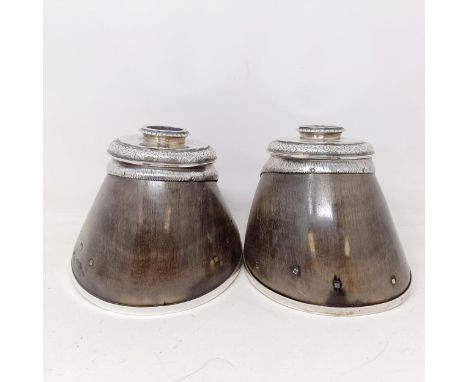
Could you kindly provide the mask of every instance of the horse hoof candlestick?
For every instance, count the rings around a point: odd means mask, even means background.
[[[330,126],[305,126],[298,128],[301,137],[275,140],[269,147],[271,157],[263,168],[259,184],[251,209],[244,246],[245,263],[252,283],[266,295],[278,302],[300,310],[333,315],[352,315],[374,313],[389,309],[401,303],[407,294],[411,279],[411,275],[387,206],[376,179],[372,160],[373,148],[366,142],[341,139],[342,128]]]
[[[72,270],[78,288],[94,303],[108,309],[125,313],[147,314],[175,312],[196,306],[209,300],[224,290],[233,280],[239,269],[242,253],[241,242],[237,228],[221,197],[217,184],[217,174],[213,164],[216,158],[214,150],[209,146],[187,139],[188,131],[178,128],[155,126],[142,128],[142,134],[118,139],[112,142],[108,150],[112,158],[108,168],[108,173],[84,224],[75,246],[72,259]]]

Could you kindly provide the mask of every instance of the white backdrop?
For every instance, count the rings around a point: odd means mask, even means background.
[[[289,375],[283,367],[279,373],[271,359],[256,358],[251,364],[237,352],[220,347],[214,355],[191,343],[175,352],[173,364],[151,370],[139,364],[116,366],[120,358],[113,363],[111,350],[93,356],[92,350],[117,337],[111,329],[104,338],[96,334],[88,352],[79,349],[79,338],[70,338],[65,332],[87,331],[106,314],[93,310],[96,322],[89,318],[91,309],[68,290],[67,268],[75,238],[105,174],[107,144],[116,137],[134,133],[145,124],[165,124],[189,129],[192,137],[212,144],[218,155],[219,186],[243,236],[250,205],[259,177],[259,171],[267,158],[266,147],[271,140],[281,136],[294,136],[299,124],[336,124],[345,127],[347,135],[366,139],[374,145],[377,175],[388,201],[413,270],[416,291],[409,305],[406,326],[386,327],[385,338],[401,338],[402,344],[380,365],[374,362],[375,374],[360,366],[380,351],[379,344],[348,357],[337,367],[333,349],[317,366],[322,380],[335,378],[368,380],[419,380],[422,376],[424,261],[423,257],[424,187],[424,6],[423,0],[231,1],[82,0],[78,1],[47,0],[45,4],[45,147],[44,151],[46,310],[46,372],[50,379],[64,377],[82,381],[97,375],[104,381],[116,369],[122,379],[134,377],[159,377],[163,380],[179,380],[202,366],[205,374],[195,373],[190,380],[214,380],[220,365],[227,380],[274,379],[268,369],[279,378]],[[253,293],[242,275],[235,285],[218,300],[231,307],[233,295],[247,300],[240,309],[253,309],[260,304],[285,317],[284,326],[296,314],[269,305]],[[119,318],[123,330],[129,326],[142,335],[142,348],[131,350],[125,360],[142,356],[141,349],[151,349],[143,334],[152,324],[126,324]],[[362,322],[357,331],[370,327],[371,335],[363,337],[370,342],[384,322],[372,318],[375,328],[367,321],[332,321],[334,326]],[[297,359],[286,362],[295,366],[296,377],[310,375],[309,367]],[[256,346],[243,337],[238,346],[253,352]],[[235,366],[236,375],[228,364],[212,362],[220,353],[228,363]],[[171,329],[190,337],[191,333],[174,324]],[[214,300],[208,317],[217,314],[219,308]],[[261,318],[235,316],[237,311],[227,311],[237,319],[254,320]],[[297,319],[307,326],[314,318],[302,317]],[[158,337],[163,347],[172,344]],[[274,335],[264,331],[264,341]],[[289,337],[300,342],[300,333]],[[355,331],[351,339],[361,342]],[[326,369],[327,359],[335,371]],[[404,366],[395,371],[394,362]],[[50,332],[61,326],[64,332]],[[56,314],[68,309],[70,315]],[[248,338],[260,340],[251,332]],[[323,347],[319,340],[316,351]]]

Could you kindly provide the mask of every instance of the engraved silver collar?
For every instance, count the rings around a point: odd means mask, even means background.
[[[164,126],[146,126],[141,129],[142,134],[122,137],[111,142],[107,151],[111,155],[112,159],[107,168],[108,174],[133,179],[171,181],[205,181],[218,179],[216,171],[212,164],[216,159],[216,153],[210,146],[187,138],[189,133],[186,129]]]
[[[371,173],[375,171],[371,157],[374,151],[371,145],[365,141],[342,138],[343,128],[336,126],[314,125],[306,125],[298,128],[299,138],[280,138],[270,143],[268,150],[271,154],[270,158],[262,169],[262,173],[297,173],[301,174],[314,173]]]

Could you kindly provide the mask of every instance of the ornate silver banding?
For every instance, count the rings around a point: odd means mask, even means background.
[[[161,181],[214,181],[218,179],[217,172],[212,164],[216,159],[216,153],[210,146],[187,138],[189,133],[186,129],[166,126],[146,126],[140,129],[142,134],[123,137],[115,140],[109,145],[108,152],[113,159],[109,164],[107,170],[110,175],[134,179]]]
[[[173,148],[177,148],[184,147],[186,138],[189,134],[187,130],[179,128],[174,127],[162,126],[147,126],[140,129],[143,134],[145,141],[151,142],[159,147]]]
[[[335,133],[341,134],[344,130],[344,128],[340,126],[320,125],[302,125],[304,126],[300,126],[297,130],[302,134],[302,133],[313,134],[337,134]]]
[[[186,130],[181,128],[166,126],[146,126],[140,129],[144,136],[155,137],[179,138],[187,137],[190,133]]]
[[[108,153],[117,160],[124,162],[133,164],[165,167],[194,167],[213,163],[216,159],[215,151],[209,146],[205,145],[201,146],[177,148],[147,147],[142,144],[138,146],[122,141],[126,138],[120,138],[112,142],[108,149]]]
[[[368,143],[363,141],[340,138],[344,129],[338,126],[306,125],[298,128],[300,136],[293,138],[283,138],[272,141],[268,147],[271,157],[262,169],[262,173],[297,173],[301,174],[314,173],[374,173],[374,166],[371,157],[374,152],[373,147]]]
[[[375,171],[374,165],[372,159],[368,158],[348,160],[302,160],[288,159],[277,157],[271,157],[266,163],[262,169],[261,173],[291,173],[302,174],[325,173],[374,173]]]
[[[193,181],[197,182],[204,181],[218,181],[218,176],[217,171],[213,165],[209,165],[197,167],[183,168],[151,167],[143,167],[119,162],[115,160],[111,160],[107,167],[107,174],[126,178],[135,179],[157,181]]]
[[[369,143],[363,142],[353,142],[349,143],[344,141],[331,142],[326,140],[319,142],[315,142],[307,141],[303,142],[298,140],[297,141],[280,139],[273,142],[269,145],[268,149],[273,155],[294,158],[314,159],[331,158],[345,158],[349,157],[354,158],[370,157],[374,152],[372,147]]]
[[[306,126],[301,126],[297,129],[300,134],[300,138],[304,140],[318,140],[316,139],[325,140],[335,140],[339,138],[341,134],[344,130],[342,127],[335,126],[314,125],[304,125]]]

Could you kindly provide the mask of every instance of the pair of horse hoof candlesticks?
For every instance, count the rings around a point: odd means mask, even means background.
[[[399,305],[407,296],[411,280],[411,274],[384,198],[374,174],[372,145],[359,140],[348,140],[341,137],[342,127],[309,125],[298,128],[299,137],[279,139],[269,145],[270,158],[264,166],[252,205],[244,245],[244,263],[251,283],[266,296],[284,305],[304,311],[332,315],[357,315],[381,312]],[[189,133],[184,129],[161,126],[149,126],[141,129],[142,134],[120,138],[110,144],[108,151],[112,158],[107,169],[107,175],[81,231],[74,249],[71,266],[75,285],[82,294],[97,305],[113,311],[140,315],[172,313],[198,306],[222,293],[234,280],[241,267],[243,251],[239,232],[221,196],[216,183],[218,176],[213,164],[217,156],[210,146],[188,139]]]

